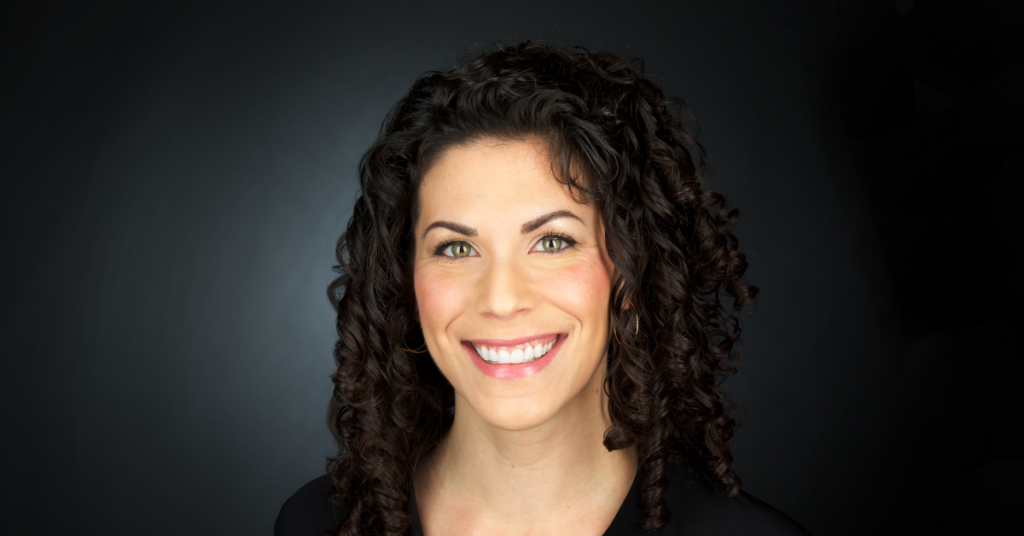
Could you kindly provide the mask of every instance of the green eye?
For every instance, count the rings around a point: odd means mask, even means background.
[[[549,235],[541,239],[534,248],[534,251],[543,251],[547,253],[557,253],[575,246],[575,241],[568,237],[564,237],[560,235]]]
[[[563,242],[561,238],[555,237],[548,237],[543,239],[541,244],[544,251],[556,251],[561,250]]]
[[[558,253],[575,246],[576,242],[572,238],[555,234],[543,237],[535,246],[533,251],[553,253]]]
[[[463,242],[458,242],[448,246],[451,251],[450,256],[456,258],[462,258],[470,256],[472,249],[467,243]]]

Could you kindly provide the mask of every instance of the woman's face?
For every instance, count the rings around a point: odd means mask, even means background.
[[[507,430],[523,430],[538,426],[570,406],[598,393],[606,374],[604,360],[609,328],[608,305],[614,267],[605,249],[603,224],[592,205],[578,204],[552,173],[546,144],[536,141],[505,142],[486,139],[449,149],[427,172],[421,185],[414,279],[419,317],[429,352],[454,389],[458,398],[490,425]]]

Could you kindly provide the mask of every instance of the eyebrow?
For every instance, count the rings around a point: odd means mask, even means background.
[[[560,218],[573,218],[584,224],[583,220],[571,212],[566,210],[559,210],[541,216],[521,225],[521,233],[526,234],[534,231],[547,223]],[[445,228],[464,235],[472,237],[478,234],[476,229],[457,223],[445,221],[435,221],[428,226],[423,233],[421,239],[425,238],[428,232],[435,228]]]

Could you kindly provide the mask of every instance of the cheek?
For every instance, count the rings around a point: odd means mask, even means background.
[[[445,275],[441,273],[427,269],[423,270],[417,268],[414,274],[414,285],[420,321],[425,331],[442,327],[446,325],[463,311],[469,296],[469,291],[465,285],[460,285],[458,278]]]
[[[554,277],[545,279],[544,285],[546,290],[545,294],[551,297],[565,310],[582,319],[606,316],[611,284],[610,275],[605,265],[599,259],[595,258],[581,261],[563,269]]]

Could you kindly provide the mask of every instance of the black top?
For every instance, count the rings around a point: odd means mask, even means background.
[[[802,526],[774,508],[744,492],[731,499],[725,499],[708,480],[680,467],[673,467],[668,471],[669,485],[665,498],[671,512],[671,519],[659,534],[694,536],[743,536],[752,535],[805,536],[809,534]],[[348,514],[346,507],[331,504],[328,499],[329,476],[325,475],[306,484],[283,504],[275,524],[275,536],[323,536],[325,530],[335,530]],[[606,536],[626,536],[651,534],[637,527],[643,511],[639,501],[642,478],[638,473],[623,504],[605,533]],[[412,493],[410,504],[413,536],[423,536]]]

